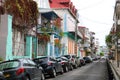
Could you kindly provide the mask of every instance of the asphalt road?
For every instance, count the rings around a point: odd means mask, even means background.
[[[94,62],[81,67],[73,70],[74,71],[70,71],[61,75],[56,76],[56,78],[49,78],[48,76],[47,80],[108,80],[107,68],[105,60],[101,60],[97,61],[94,61]]]

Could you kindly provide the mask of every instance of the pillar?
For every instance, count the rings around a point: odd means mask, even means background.
[[[1,15],[1,19],[0,28],[0,57],[4,60],[8,60],[12,59],[12,16],[5,14],[6,15]]]
[[[27,57],[32,58],[32,36],[28,36],[30,35],[26,36],[26,51],[25,56],[29,56]]]
[[[33,58],[36,58],[38,54],[38,38],[34,37],[33,38],[33,49],[34,47],[33,52]]]

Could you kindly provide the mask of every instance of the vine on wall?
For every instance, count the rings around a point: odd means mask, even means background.
[[[2,5],[0,7],[0,16],[1,14],[5,14],[5,13],[13,16],[13,22],[11,22],[15,25],[17,25],[31,28],[32,27],[36,26],[37,25],[38,13],[39,13],[38,10],[37,3],[35,1],[31,0],[5,0],[4,4],[2,1]]]

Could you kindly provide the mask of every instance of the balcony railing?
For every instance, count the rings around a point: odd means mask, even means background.
[[[52,27],[48,26],[50,27],[45,26],[47,27],[41,27],[41,26],[37,28],[37,33],[40,34],[46,33],[49,34],[55,34],[59,36],[60,36],[60,35],[62,31],[62,30],[54,26]]]
[[[115,11],[116,9],[116,14],[120,14],[120,0],[116,0],[116,6],[115,4],[116,8]]]

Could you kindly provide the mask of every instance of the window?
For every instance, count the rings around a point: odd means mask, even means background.
[[[11,61],[9,62],[5,62],[0,64],[0,70],[6,69],[10,68],[8,69],[12,68],[15,68],[19,66],[20,64],[20,62],[18,61]]]

